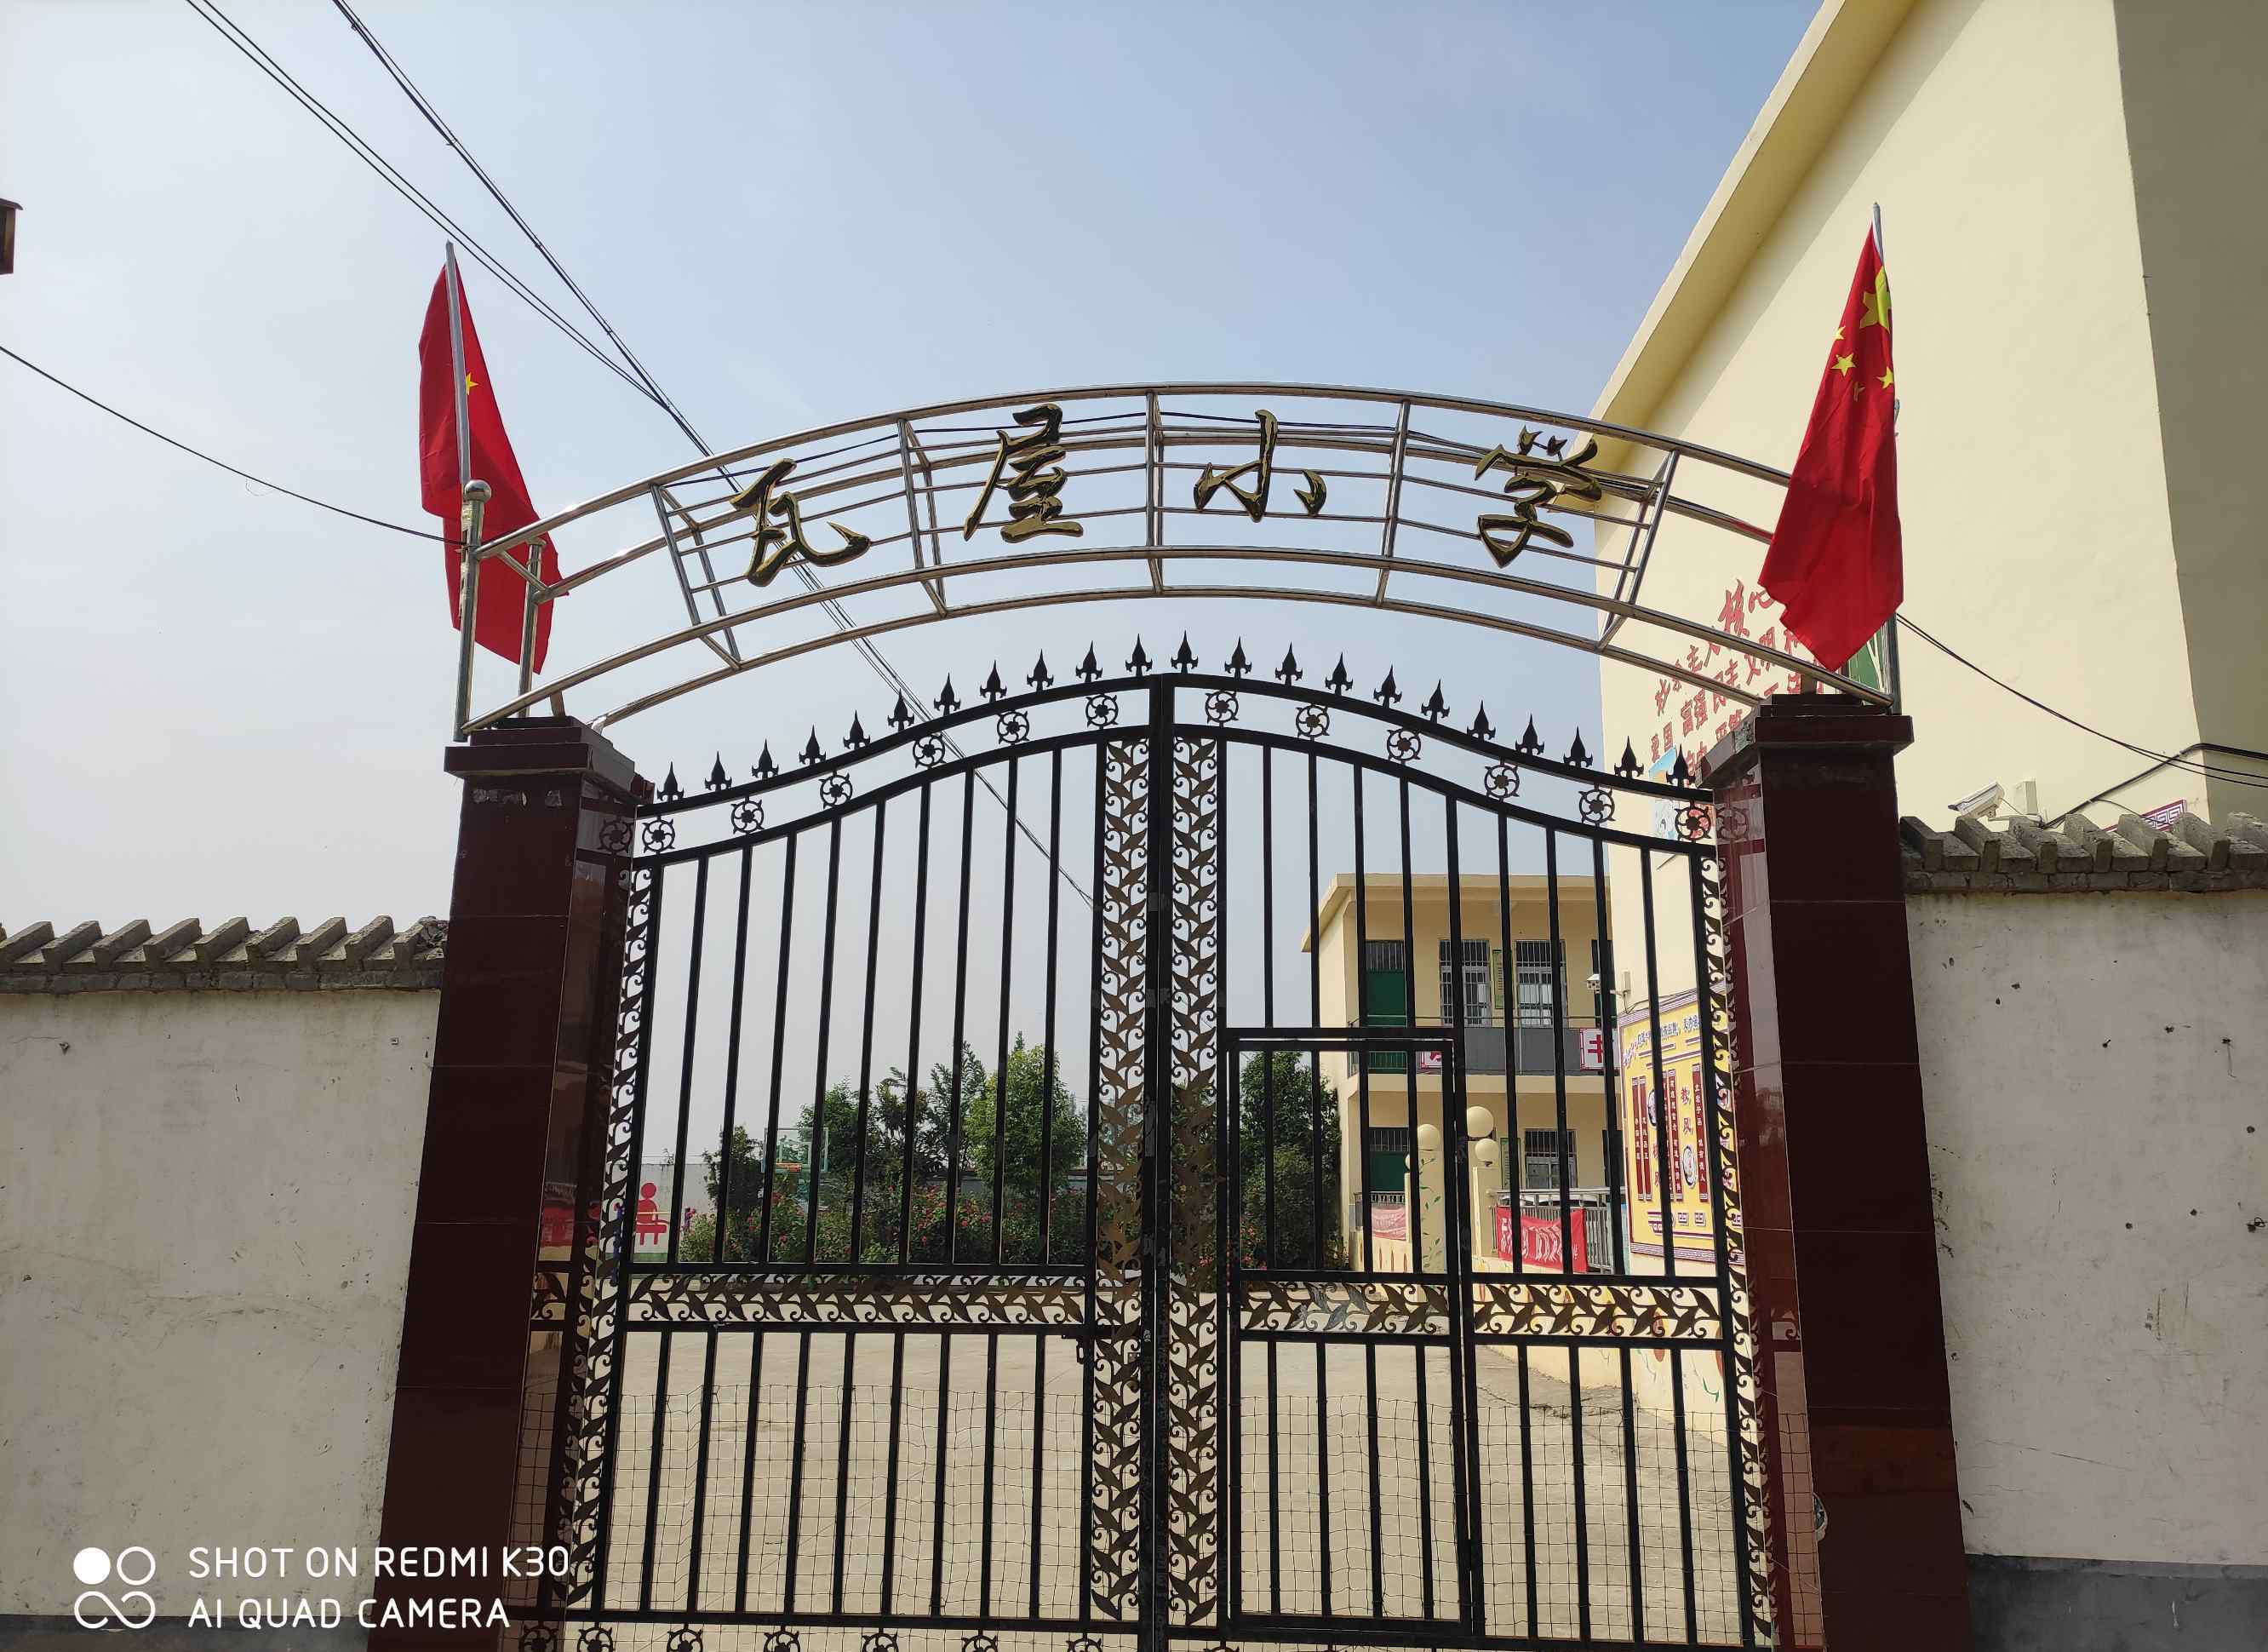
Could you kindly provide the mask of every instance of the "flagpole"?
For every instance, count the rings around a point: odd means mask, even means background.
[[[1886,665],[1892,711],[1903,711],[1902,675],[1899,657],[1897,616],[1895,610],[1884,627],[1886,640]],[[1872,204],[1872,224],[1876,255],[1882,267],[1882,279],[1887,291],[1887,255],[1882,228],[1882,213],[1878,202]],[[1893,397],[1892,436],[1895,439],[1896,423],[1900,403],[1898,398]]]
[[[467,397],[467,372],[462,326],[463,306],[461,288],[453,241],[445,241],[445,270],[449,303],[449,328],[453,370],[453,389],[460,496],[471,479]]]
[[[476,489],[471,477],[461,287],[453,242],[445,241],[445,276],[447,291],[453,376],[453,400],[460,498],[460,659],[454,734],[461,739],[469,719],[476,629],[479,539],[482,510],[490,492],[484,484]]]

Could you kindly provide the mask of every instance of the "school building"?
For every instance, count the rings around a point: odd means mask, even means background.
[[[1611,1141],[1605,1073],[1612,1007],[1601,997],[1600,924],[1607,891],[1589,876],[1559,875],[1528,874],[1463,877],[1453,926],[1450,881],[1444,874],[1411,874],[1406,888],[1400,875],[1365,874],[1336,874],[1326,886],[1314,930],[1301,943],[1319,951],[1321,1025],[1445,1030],[1462,1021],[1466,1105],[1485,1109],[1492,1119],[1493,1153],[1476,1152],[1476,1195],[1474,1253],[1485,1262],[1518,1243],[1520,1209],[1550,1206],[1556,1228],[1562,1176],[1581,1218],[1574,1243],[1605,1257],[1618,1152]],[[1325,1053],[1322,1075],[1340,1098],[1343,1233],[1351,1257],[1359,1257],[1364,1199],[1373,1208],[1373,1240],[1400,1241],[1410,1227],[1410,1163],[1433,1162],[1445,1128],[1440,1054],[1420,1051]],[[1438,1173],[1425,1176],[1416,1224],[1430,1267],[1440,1266],[1442,1180]]]

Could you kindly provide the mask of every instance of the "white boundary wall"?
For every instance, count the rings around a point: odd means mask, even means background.
[[[69,1614],[77,1591],[70,1560],[82,1545],[150,1547],[159,1567],[151,1591],[162,1619],[186,1614],[195,1597],[187,1553],[190,1544],[371,1546],[377,1536],[438,995],[431,990],[15,992],[0,997],[0,1614]]]
[[[1910,895],[1908,907],[1965,1538],[1971,1553],[2251,1567],[2268,1561],[2268,891],[2213,894]]]

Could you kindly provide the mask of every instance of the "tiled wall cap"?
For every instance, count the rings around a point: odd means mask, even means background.
[[[0,993],[170,989],[224,990],[438,989],[447,929],[446,921],[428,916],[398,932],[390,918],[381,916],[355,927],[338,917],[306,927],[289,916],[257,927],[242,917],[225,918],[210,930],[193,918],[157,928],[139,918],[111,929],[94,920],[63,925],[45,920],[0,929]]]
[[[2122,814],[2108,830],[2080,816],[2068,817],[2052,830],[2021,818],[1995,824],[1959,817],[1950,831],[1939,831],[1908,815],[1899,824],[1906,888],[1909,894],[1959,892],[2044,893],[2148,890],[2200,893],[2268,889],[2268,822],[2239,812],[2217,826],[2185,811],[2162,829],[2133,814]]]

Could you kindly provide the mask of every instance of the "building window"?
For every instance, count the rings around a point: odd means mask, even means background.
[[[1445,939],[1439,943],[1442,1022],[1448,1025],[1454,1018],[1454,1008],[1462,994],[1463,1025],[1487,1026],[1491,1021],[1489,973],[1489,946],[1485,940],[1462,942],[1463,960],[1461,970],[1452,961],[1452,943]]]
[[[1528,1190],[1557,1189],[1559,1185],[1559,1151],[1563,1147],[1571,1177],[1576,1170],[1576,1144],[1573,1131],[1565,1132],[1556,1145],[1553,1129],[1527,1129],[1523,1133],[1523,1188]]]
[[[1553,944],[1547,940],[1515,940],[1515,988],[1514,1014],[1518,1026],[1550,1028],[1553,1023]],[[1564,942],[1557,953],[1562,963],[1560,973],[1564,977]]]
[[[1524,1027],[1549,1027],[1553,1024],[1554,957],[1553,943],[1548,940],[1515,940],[1515,1023]],[[1565,979],[1565,941],[1557,948],[1557,985],[1567,1025],[1591,1021],[1599,1001],[1597,993],[1586,987],[1586,996],[1581,1003],[1568,995]],[[1602,971],[1600,944],[1594,940],[1590,942],[1590,969],[1594,974]]]

